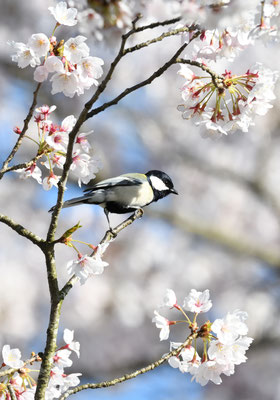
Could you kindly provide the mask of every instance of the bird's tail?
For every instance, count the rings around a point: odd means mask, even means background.
[[[85,195],[80,197],[79,197],[68,200],[66,200],[63,204],[62,208],[65,208],[74,206],[82,204],[87,204],[90,197],[92,197],[92,195]],[[54,206],[48,211],[51,212],[54,210],[55,206]]]

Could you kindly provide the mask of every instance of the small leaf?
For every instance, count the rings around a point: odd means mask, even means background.
[[[83,226],[80,225],[80,220],[78,223],[66,231],[65,232],[58,241],[63,242],[69,237],[76,231]]]

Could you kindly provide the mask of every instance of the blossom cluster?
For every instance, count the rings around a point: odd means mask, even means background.
[[[186,320],[174,321],[170,321],[166,318],[162,316],[156,310],[153,321],[160,330],[160,340],[164,340],[168,339],[170,331],[170,326],[180,323],[187,323],[191,332],[191,338],[179,353],[175,356],[170,357],[168,361],[171,367],[177,368],[183,373],[190,373],[195,381],[203,386],[211,381],[219,385],[222,381],[221,374],[232,375],[235,369],[235,365],[239,365],[247,360],[245,354],[253,340],[253,339],[247,336],[248,328],[245,322],[248,313],[237,310],[227,314],[223,319],[216,319],[212,324],[209,320],[200,327],[197,325],[197,317],[200,313],[209,311],[212,305],[209,295],[209,289],[201,292],[194,289],[186,296],[182,308],[177,302],[176,296],[173,290],[167,289],[162,306],[171,308],[175,308],[181,312]],[[197,352],[196,346],[198,337],[202,339],[204,343],[204,349],[202,357]],[[177,349],[184,343],[170,342],[170,351]],[[185,311],[191,312],[195,314],[192,322]],[[191,346],[194,339],[195,346]]]
[[[76,94],[81,95],[93,85],[98,86],[98,79],[102,76],[103,72],[102,66],[104,63],[102,58],[89,56],[90,50],[85,42],[87,38],[83,36],[79,35],[66,41],[62,40],[58,42],[54,35],[48,38],[44,33],[34,33],[29,39],[27,44],[19,42],[11,42],[10,44],[16,52],[12,57],[12,61],[17,62],[20,68],[24,68],[28,66],[35,67],[34,77],[35,81],[40,82],[46,81],[51,73],[52,75],[50,79],[52,83],[52,95],[61,92],[68,97],[72,97]],[[77,10],[73,8],[67,8],[66,2],[60,2],[54,7],[49,8],[51,13],[57,21],[55,29],[60,25],[74,26],[77,22]]]
[[[198,76],[188,67],[182,63],[179,73],[185,80],[181,93],[184,103],[178,106],[177,109],[182,112],[182,117],[185,119],[193,118],[197,126],[201,126],[207,130],[211,135],[232,133],[238,129],[244,132],[248,132],[248,127],[254,124],[253,119],[255,115],[265,115],[268,110],[272,107],[271,101],[275,99],[273,89],[279,75],[277,71],[272,71],[258,64],[251,69],[240,75],[235,75],[230,71],[226,71],[220,76]]]
[[[52,122],[50,115],[57,107],[44,105],[37,108],[35,119],[38,129],[38,140],[34,140],[38,146],[38,155],[44,155],[47,159],[40,163],[49,170],[48,176],[42,180],[42,172],[35,161],[29,168],[15,170],[20,174],[20,178],[25,179],[29,177],[33,178],[47,190],[51,189],[53,185],[57,186],[60,177],[54,173],[54,168],[62,169],[65,162],[67,148],[69,140],[69,135],[76,122],[76,118],[72,115],[68,116],[58,125]],[[93,156],[91,146],[86,137],[94,132],[90,132],[78,134],[75,140],[72,157],[72,163],[70,169],[71,173],[78,179],[78,183],[80,187],[82,183],[87,184],[90,180],[94,178],[101,165],[100,161]],[[14,131],[19,134],[22,133],[17,126]]]
[[[184,64],[178,73],[186,79],[181,91],[184,104],[178,107],[184,119],[194,118],[195,124],[201,126],[204,130],[203,135],[214,137],[240,130],[246,133],[253,122],[255,115],[264,115],[271,106],[271,102],[275,97],[273,90],[279,75],[277,71],[272,71],[259,63],[240,74],[235,74],[228,70],[218,76],[216,72],[220,69],[218,62],[222,59],[231,62],[250,45],[254,45],[257,39],[273,40],[275,41],[279,39],[277,23],[274,19],[279,19],[279,7],[278,2],[266,1],[261,2],[253,0],[245,3],[238,1],[214,2],[194,2],[205,18],[197,18],[204,24],[198,40],[193,41],[184,56],[185,58],[195,62],[204,70],[213,71],[207,76],[197,75]],[[190,1],[183,1],[181,5],[181,11],[183,19],[187,10],[188,18],[194,18],[194,13],[190,12]],[[192,38],[193,32],[183,34],[183,41],[189,43]],[[215,82],[215,76],[219,78],[219,86]],[[216,16],[211,19],[210,14],[214,11]],[[214,18],[215,22],[212,29],[210,25]]]
[[[14,373],[10,373],[6,376],[3,377],[0,383],[0,399],[11,399],[9,388],[9,385],[11,387],[17,399],[22,400],[33,400],[36,389],[36,382],[31,375],[33,371],[28,365],[29,363],[40,362],[41,358],[32,354],[29,362],[24,362],[21,358],[21,353],[19,349],[11,349],[9,345],[4,345],[2,351],[2,356],[3,360],[2,367],[7,367],[15,369]],[[72,361],[70,358],[72,351],[76,353],[79,358],[80,354],[80,343],[74,340],[74,332],[65,328],[63,337],[65,344],[61,348],[57,349],[53,358],[53,362],[51,370],[50,377],[46,393],[46,400],[51,400],[57,398],[70,387],[77,386],[80,382],[79,377],[81,373],[66,374],[64,368],[72,366]]]

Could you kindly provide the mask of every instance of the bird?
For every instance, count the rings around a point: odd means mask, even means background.
[[[109,229],[112,230],[109,218],[109,213],[123,214],[136,211],[146,206],[163,198],[172,193],[178,195],[178,193],[175,189],[171,178],[164,172],[157,170],[149,170],[146,174],[136,173],[129,173],[103,180],[91,187],[84,190],[85,195],[67,200],[63,203],[62,208],[66,208],[83,204],[89,204],[98,205],[104,208],[104,212],[108,221]],[[49,212],[53,211],[55,207],[52,207]]]

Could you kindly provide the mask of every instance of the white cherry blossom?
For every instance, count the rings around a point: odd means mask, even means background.
[[[216,319],[213,323],[211,329],[216,335],[218,339],[222,344],[229,345],[233,344],[237,339],[241,335],[246,335],[248,331],[248,328],[244,321],[245,321],[247,317],[247,313],[237,310],[232,313],[227,313],[226,317],[222,319]]]
[[[62,1],[58,3],[55,7],[50,7],[48,8],[51,13],[59,24],[63,25],[72,26],[76,25],[77,21],[76,17],[77,15],[77,9],[73,8],[67,8],[67,3]]]
[[[102,66],[104,65],[104,61],[100,58],[91,56],[83,58],[78,66],[78,71],[79,69],[82,78],[85,79],[89,78],[93,79],[93,84],[98,85],[98,83],[97,79],[98,79],[102,76],[103,72]]]
[[[51,189],[54,186],[58,187],[58,181],[59,183],[60,176],[55,175],[52,171],[50,174],[50,175],[44,178],[42,183],[43,189],[47,191]]]
[[[56,351],[56,352],[53,358],[54,365],[58,367],[59,369],[63,369],[63,368],[72,366],[73,362],[74,361],[70,360],[71,351],[67,349],[63,349]]]
[[[32,164],[31,166],[25,169],[19,169],[15,170],[16,173],[20,173],[19,174],[20,179],[26,179],[30,177],[34,178],[40,185],[42,182],[42,177],[41,179],[42,173],[42,172],[40,168],[35,164]]]
[[[212,306],[212,302],[209,298],[209,291],[208,289],[203,292],[200,292],[194,289],[193,288],[187,297],[185,297],[183,307],[188,311],[194,312],[197,313],[205,312],[209,311]]]
[[[49,73],[58,72],[63,73],[64,71],[64,67],[63,63],[60,58],[56,57],[58,56],[51,56],[47,57],[45,61],[44,66],[47,70]]]
[[[34,72],[34,80],[38,82],[42,82],[46,80],[47,80],[49,72],[48,71],[44,65],[37,67]]]
[[[75,274],[79,279],[81,285],[85,284],[86,280],[90,277],[94,275],[98,275],[103,273],[105,267],[108,266],[108,263],[102,260],[100,253],[96,253],[91,257],[87,255],[79,255],[78,260],[72,260],[67,263],[67,271],[70,275]]]
[[[154,311],[155,316],[154,317],[152,320],[156,325],[156,327],[160,329],[160,333],[159,336],[161,341],[163,340],[167,340],[169,336],[170,330],[170,321],[166,318],[162,316],[156,311]]]
[[[8,366],[12,368],[21,368],[24,364],[22,360],[21,359],[21,353],[19,349],[16,348],[11,350],[10,345],[4,345],[2,349],[2,354],[3,362]]]
[[[74,175],[78,178],[78,183],[80,187],[82,183],[86,184],[97,175],[94,175],[97,173],[100,168],[101,165],[99,160],[92,156],[86,153],[80,153],[82,152],[78,149],[73,153],[72,162],[70,169]]]
[[[65,342],[68,348],[76,353],[79,358],[80,356],[80,343],[76,341],[74,341],[74,333],[73,329],[72,331],[66,328],[67,329],[64,329],[63,339]]]
[[[52,89],[51,93],[54,94],[61,92],[66,96],[72,98],[78,90],[78,85],[79,83],[77,75],[73,73],[65,71],[66,72],[58,72],[53,75],[50,80],[52,83]]]
[[[163,303],[161,305],[162,307],[166,306],[167,307],[171,307],[171,308],[177,305],[177,301],[175,293],[172,289],[166,289],[166,292],[163,299]]]
[[[40,58],[36,56],[34,52],[30,47],[23,43],[17,42],[17,43],[13,41],[8,43],[16,50],[16,54],[12,55],[12,61],[18,63],[18,67],[20,68],[24,68],[28,66],[34,67],[40,64]]]
[[[61,130],[65,132],[70,133],[72,130],[77,120],[74,116],[75,115],[70,115],[66,117],[65,117],[62,122],[61,125]]]
[[[45,57],[48,52],[50,48],[50,42],[47,36],[43,33],[36,33],[38,34],[33,34],[29,39],[27,44],[34,52],[35,56],[39,57]]]
[[[64,55],[67,59],[67,60],[73,64],[77,64],[77,63],[81,62],[82,58],[84,57],[88,57],[89,53],[89,47],[84,43],[87,39],[87,38],[81,35],[77,36],[78,37],[68,39],[65,43],[64,46]]]
[[[61,151],[66,152],[67,147],[69,140],[69,134],[63,131],[58,131],[48,136],[47,135],[46,141],[50,147],[57,151]]]

